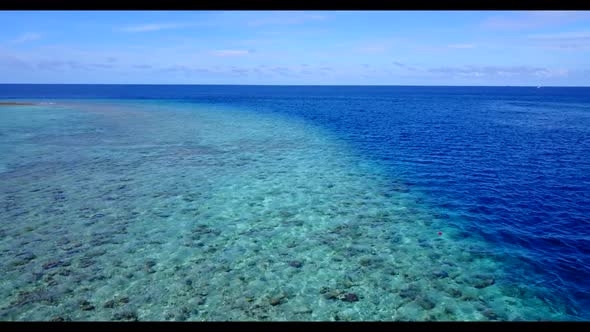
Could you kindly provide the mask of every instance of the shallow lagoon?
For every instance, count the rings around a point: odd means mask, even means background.
[[[532,269],[519,259],[499,255],[492,245],[474,233],[460,229],[461,218],[453,211],[427,205],[429,198],[389,174],[382,167],[337,136],[307,120],[248,109],[211,104],[164,101],[137,101],[61,101],[53,105],[3,106],[0,112],[0,151],[3,157],[0,167],[0,235],[0,320],[330,320],[573,320],[567,301],[528,279]]]

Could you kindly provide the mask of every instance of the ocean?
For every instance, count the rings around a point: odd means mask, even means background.
[[[23,102],[31,105],[0,105],[0,320],[17,321],[117,320],[185,321],[588,321],[590,315],[590,88],[555,87],[302,86],[158,85],[4,85],[0,85],[0,102]]]

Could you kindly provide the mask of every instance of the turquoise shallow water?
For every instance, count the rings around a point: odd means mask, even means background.
[[[1,205],[0,280],[0,319],[9,320],[407,320],[571,320],[565,303],[541,285],[519,279],[528,272],[526,265],[506,257],[498,257],[490,244],[476,235],[465,237],[453,212],[427,206],[428,197],[414,191],[332,133],[305,120],[250,109],[207,104],[166,101],[63,101],[50,105],[2,107],[0,111],[0,195]]]

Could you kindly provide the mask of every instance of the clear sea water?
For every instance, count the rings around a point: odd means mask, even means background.
[[[371,321],[590,320],[590,88],[462,87],[55,85],[0,85],[0,101],[30,101],[36,105],[0,106],[0,320],[273,320]]]

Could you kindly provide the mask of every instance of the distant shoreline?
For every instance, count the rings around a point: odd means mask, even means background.
[[[27,102],[0,102],[0,106],[27,106],[36,105],[35,103]]]

